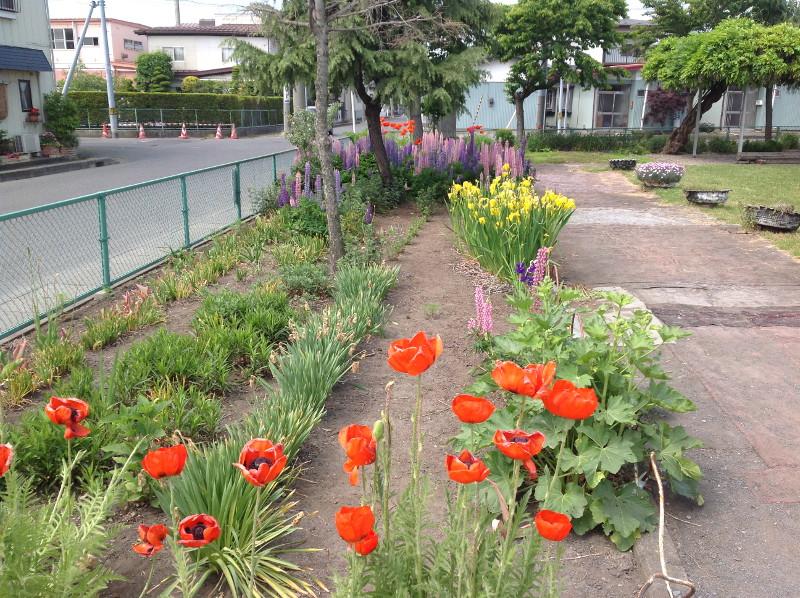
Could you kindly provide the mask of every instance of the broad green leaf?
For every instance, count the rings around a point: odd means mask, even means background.
[[[663,325],[657,329],[661,338],[664,343],[671,343],[685,337],[691,336],[691,333],[678,327]]]
[[[513,340],[506,336],[495,337],[495,344],[499,351],[505,354],[517,355],[524,352],[530,348],[526,344]]]
[[[610,426],[619,423],[635,425],[639,421],[636,415],[639,407],[638,403],[633,405],[629,399],[621,395],[616,395],[609,397],[604,408],[600,408],[593,417],[603,421]]]
[[[590,509],[585,509],[582,516],[572,519],[573,531],[578,535],[583,535],[598,526],[601,523],[595,520]]]
[[[582,516],[588,504],[587,495],[581,486],[574,482],[569,482],[564,486],[561,479],[556,480],[549,489],[551,477],[548,473],[539,476],[534,495],[541,507],[563,513],[575,519]]]
[[[641,532],[638,530],[632,534],[627,536],[623,535],[616,531],[611,534],[609,538],[620,551],[626,551],[630,549],[641,536]]]
[[[615,489],[611,481],[605,480],[598,485],[592,493],[590,506],[594,519],[603,523],[607,533],[617,532],[622,536],[630,536],[638,530],[648,531],[654,527],[655,523],[656,510],[649,494],[639,488],[633,481]]]
[[[679,392],[664,382],[651,382],[647,392],[648,398],[655,404],[665,409],[672,411],[681,413],[695,411],[697,408],[694,403]]]
[[[581,437],[575,442],[579,460],[583,462],[583,474],[588,477],[593,476],[596,471],[600,469],[612,474],[617,474],[624,464],[638,461],[632,449],[634,444],[625,436],[611,435],[604,439],[603,445]]]

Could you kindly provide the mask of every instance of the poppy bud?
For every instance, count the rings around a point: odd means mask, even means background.
[[[382,440],[384,433],[384,421],[381,419],[375,422],[373,426],[372,433],[376,441]]]

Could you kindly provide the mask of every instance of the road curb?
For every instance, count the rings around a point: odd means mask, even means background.
[[[0,182],[19,180],[33,178],[52,174],[116,164],[116,160],[106,157],[72,160],[49,164],[45,164],[29,166],[25,166],[15,169],[0,171]]]

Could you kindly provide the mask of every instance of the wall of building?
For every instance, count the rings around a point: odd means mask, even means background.
[[[222,58],[222,47],[229,36],[181,35],[158,35],[149,37],[149,46],[151,51],[156,51],[165,47],[182,47],[184,51],[184,61],[173,61],[173,69],[182,71],[191,70],[208,70],[234,66],[234,62],[225,62]],[[266,51],[270,50],[269,39],[257,37],[243,39],[249,43]],[[223,77],[230,79],[230,75]]]
[[[0,10],[0,44],[42,50],[52,66],[53,59],[50,46],[49,19],[46,0],[22,0],[18,3],[21,8],[20,12],[9,13]],[[52,72],[33,72],[4,70],[0,72],[0,86],[4,87],[7,104],[7,116],[0,121],[0,127],[10,136],[31,134],[38,135],[43,131],[43,124],[26,122],[27,113],[22,111],[19,93],[19,79],[31,80],[31,86],[33,105],[41,110],[43,103],[43,96],[53,90],[55,83]]]
[[[135,34],[134,30],[142,27],[141,25],[112,20],[108,20],[109,43],[111,52],[112,70],[115,76],[135,77],[135,60],[138,55],[147,50],[148,41],[146,36]],[[97,37],[100,43],[96,46],[84,45],[81,51],[80,58],[87,72],[105,76],[105,61],[101,30],[99,19],[92,19],[87,30],[87,37]],[[56,72],[56,80],[64,79],[75,55],[75,49],[57,49],[53,50]],[[73,29],[74,42],[76,47],[83,27],[84,19],[55,19],[51,21],[51,28],[69,28]],[[143,43],[143,50],[139,51],[127,49],[123,46],[126,39],[137,41]]]

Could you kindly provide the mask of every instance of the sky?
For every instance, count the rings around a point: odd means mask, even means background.
[[[175,25],[174,0],[106,0],[106,15],[110,18],[116,18],[152,26],[160,25],[164,26]],[[214,18],[215,14],[235,12],[249,4],[251,0],[180,0],[181,22],[186,23],[195,23],[201,18]],[[84,18],[88,11],[89,0],[48,0],[51,18]],[[629,16],[633,18],[641,18],[641,6],[638,0],[628,0]],[[513,0],[494,0],[505,4],[514,3]]]

